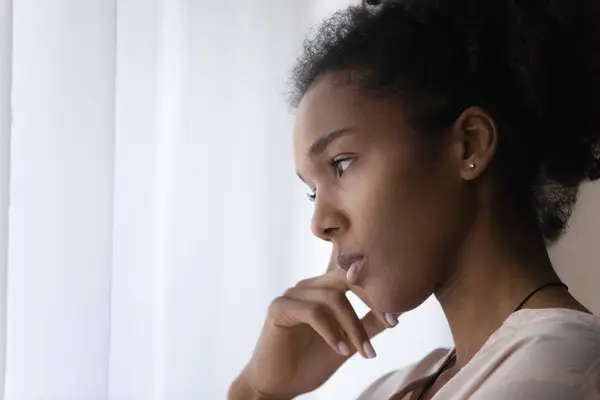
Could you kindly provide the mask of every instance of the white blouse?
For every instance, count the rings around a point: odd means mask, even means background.
[[[435,400],[538,400],[600,400],[600,317],[573,310],[563,309],[524,309],[511,314],[500,328],[493,334],[471,360],[433,396]],[[436,373],[450,354],[450,350],[440,349],[431,353],[417,364],[385,375],[375,382],[360,396],[358,400],[413,400],[431,376]]]

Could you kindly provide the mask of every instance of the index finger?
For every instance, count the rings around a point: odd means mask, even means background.
[[[335,267],[334,269],[329,270],[325,274],[315,277],[303,280],[298,283],[295,287],[304,287],[325,288],[338,290],[344,292],[351,290],[351,287],[347,281],[345,271],[339,268]]]
[[[335,256],[335,252],[332,248],[332,251],[330,257],[330,258],[326,272],[329,272],[336,269],[340,269],[337,266],[337,261]]]
[[[377,319],[386,327],[391,328],[397,325],[398,321],[398,315],[392,314],[387,314],[377,310],[373,306],[366,293],[361,287],[354,285],[350,285],[346,277],[346,271],[338,267],[334,251],[332,250],[326,273],[323,275],[305,280],[298,283],[296,287],[309,287],[335,289],[344,292],[350,291],[356,295],[372,312]]]
[[[335,252],[332,250],[326,273],[322,276],[304,281],[307,284],[321,283],[325,285],[333,283],[334,285],[339,280],[344,282],[346,291],[351,291],[366,305],[371,309],[374,309],[368,298],[364,290],[358,286],[348,284],[346,277],[346,272],[337,266],[337,262],[335,256]],[[329,277],[324,279],[325,276]],[[340,288],[342,288],[340,283]]]
[[[347,283],[348,290],[352,291],[361,301],[371,309],[374,309],[363,289],[355,285],[348,285]],[[335,256],[335,252],[332,250],[329,262],[327,269],[326,274],[331,273],[336,274],[342,274],[342,278],[346,278],[345,272],[337,266],[337,262]]]
[[[327,273],[331,273],[335,274],[336,272],[341,275],[341,279],[346,283],[347,289],[356,295],[371,311],[374,316],[387,327],[391,328],[397,325],[400,314],[391,314],[378,311],[373,305],[364,289],[355,285],[349,285],[346,276],[346,272],[338,267],[334,250],[332,249],[331,255],[327,269]]]

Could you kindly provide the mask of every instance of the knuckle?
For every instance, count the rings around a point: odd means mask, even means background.
[[[310,318],[316,321],[321,321],[326,318],[327,314],[327,308],[323,305],[315,303],[309,303],[311,304],[307,304],[308,311],[307,309],[307,311]]]
[[[312,280],[312,279],[308,278],[310,279],[304,279],[296,283],[295,288],[300,288],[309,286]]]
[[[268,315],[272,315],[270,316],[276,315],[280,313],[284,305],[285,300],[283,296],[281,296],[276,298],[272,301],[268,307]]]

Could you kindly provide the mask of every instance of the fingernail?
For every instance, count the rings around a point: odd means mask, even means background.
[[[375,358],[377,355],[373,347],[369,341],[365,341],[363,345],[363,347],[364,351],[368,358]]]
[[[355,283],[358,277],[359,268],[356,262],[352,264],[347,272],[346,277],[349,283]]]
[[[386,321],[393,327],[397,325],[398,323],[398,315],[396,314],[386,313],[385,316]]]
[[[343,341],[340,341],[338,344],[338,349],[341,355],[342,354],[344,356],[349,356],[350,352],[348,345]]]

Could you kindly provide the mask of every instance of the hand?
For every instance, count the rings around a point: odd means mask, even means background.
[[[290,399],[318,388],[354,353],[358,352],[365,358],[375,357],[375,352],[369,340],[387,327],[393,327],[397,322],[397,318],[388,316],[389,322],[384,314],[372,310],[360,320],[345,295],[350,289],[369,305],[365,295],[358,288],[349,286],[344,271],[330,264],[327,274],[302,281],[271,303],[263,329],[250,361],[235,383],[251,391],[254,398],[267,399]]]

